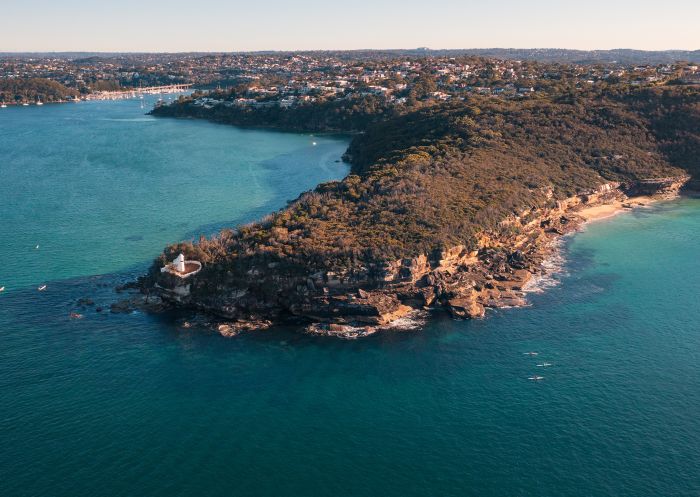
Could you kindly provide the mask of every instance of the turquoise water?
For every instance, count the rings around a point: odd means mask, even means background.
[[[102,305],[114,300],[113,285],[141,271],[163,244],[277,208],[317,181],[344,175],[345,167],[334,162],[347,143],[341,139],[245,131],[200,122],[143,119],[132,101],[13,109],[14,114],[0,114],[1,282],[9,288],[0,297],[0,494],[11,496],[284,496],[696,496],[700,494],[700,244],[700,200],[685,199],[595,224],[566,242],[567,263],[556,287],[531,297],[532,307],[494,312],[485,321],[459,322],[437,315],[422,331],[387,333],[352,342],[307,337],[285,327],[226,339],[206,330],[179,328],[180,316],[116,315],[87,309],[83,320],[68,319],[78,297],[89,296]],[[534,372],[546,377],[541,383],[526,380]],[[544,360],[554,365],[544,370],[534,365]],[[41,281],[49,285],[45,293],[34,289]],[[522,354],[538,350],[536,359]]]
[[[346,175],[347,165],[337,162],[347,147],[348,139],[243,130],[190,120],[166,120],[145,116],[138,99],[2,109],[0,113],[0,191],[4,269],[1,273],[0,285],[12,289],[56,279],[120,271],[154,257],[167,243],[211,233],[222,227],[256,219],[276,209],[318,183]]]

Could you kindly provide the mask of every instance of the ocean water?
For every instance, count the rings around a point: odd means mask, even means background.
[[[348,140],[244,130],[192,121],[156,120],[142,116],[137,101],[121,101],[2,110],[0,119],[0,285],[8,288],[0,296],[0,495],[15,496],[471,496],[700,496],[700,199],[682,199],[593,224],[564,243],[565,265],[547,292],[531,295],[531,307],[491,312],[484,321],[454,321],[438,313],[420,331],[394,331],[351,342],[306,336],[284,327],[227,339],[205,329],[181,327],[183,315],[112,314],[85,308],[83,320],[69,319],[79,297],[90,297],[102,306],[117,299],[112,287],[143,270],[164,244],[260,216],[318,182],[344,176],[347,167],[336,162]],[[534,373],[545,377],[541,382],[528,381]]]
[[[60,279],[121,271],[151,258],[167,243],[214,232],[219,228],[251,221],[279,208],[316,184],[345,176],[348,166],[338,161],[347,147],[347,138],[243,130],[191,120],[166,120],[144,115],[156,97],[150,97],[144,111],[139,100],[103,101],[0,109],[0,207],[2,214],[3,260],[2,283],[9,289]]]

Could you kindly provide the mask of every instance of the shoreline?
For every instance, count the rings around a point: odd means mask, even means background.
[[[274,269],[279,263],[266,264],[263,255],[245,260],[247,265],[234,275],[225,264],[234,259],[221,258],[222,262],[208,273],[187,282],[166,278],[157,273],[158,267],[177,253],[162,255],[144,281],[147,291],[154,289],[164,302],[179,307],[188,307],[219,316],[234,330],[255,328],[260,321],[282,321],[288,318],[308,324],[307,333],[353,338],[377,332],[415,310],[443,309],[457,319],[478,319],[484,317],[487,309],[526,306],[525,291],[551,286],[546,276],[558,272],[561,263],[550,262],[553,253],[559,251],[561,236],[581,230],[586,223],[612,217],[625,210],[648,205],[657,200],[676,193],[690,178],[684,174],[670,176],[602,182],[578,187],[569,197],[555,196],[552,187],[546,200],[521,210],[503,211],[493,225],[475,223],[473,238],[468,242],[448,238],[434,248],[419,247],[416,251],[402,246],[402,252],[349,262],[336,269],[294,260],[299,267],[297,273]],[[233,124],[229,121],[190,113],[186,117],[203,118],[216,123]],[[161,107],[150,113],[155,116],[169,107]],[[218,291],[208,291],[215,284]]]
[[[558,285],[560,281],[554,276],[565,273],[568,260],[566,256],[567,245],[564,240],[568,237],[572,237],[581,232],[590,224],[613,219],[619,215],[633,212],[638,209],[651,207],[661,202],[678,200],[686,196],[698,198],[698,192],[686,192],[672,196],[658,197],[647,195],[628,198],[624,200],[616,200],[612,202],[586,207],[573,213],[582,219],[581,223],[572,231],[552,239],[543,250],[547,254],[541,263],[538,272],[534,274],[532,278],[522,289],[525,294],[533,293],[541,294]]]
[[[220,309],[192,302],[170,302],[162,286],[158,288],[158,297],[152,301],[147,295],[145,304],[154,304],[155,311],[173,304],[177,307],[187,307],[212,317],[212,328],[224,337],[232,337],[243,331],[263,330],[288,321],[297,323],[302,333],[346,339],[360,338],[391,329],[421,329],[427,317],[424,311],[441,309],[456,319],[484,319],[487,309],[524,307],[530,305],[527,295],[531,293],[543,293],[558,285],[561,281],[556,276],[566,272],[565,237],[581,232],[588,223],[612,218],[621,213],[648,206],[662,200],[672,200],[680,196],[665,194],[628,197],[618,190],[612,191],[605,190],[605,195],[589,204],[580,204],[543,212],[530,233],[535,237],[524,245],[513,239],[492,239],[506,252],[499,252],[485,244],[477,253],[469,253],[460,245],[444,252],[438,265],[422,267],[420,257],[410,260],[410,267],[417,270],[413,283],[397,281],[386,287],[372,290],[344,291],[312,302],[313,312],[290,316],[280,312],[275,317],[264,315],[235,316],[222,313]],[[366,315],[351,311],[357,305],[372,311]],[[331,312],[334,305],[343,312]],[[420,282],[433,281],[427,287]]]
[[[662,200],[671,200],[676,197],[665,199],[647,195],[636,197],[631,197],[625,200],[616,200],[612,202],[584,208],[575,213],[584,219],[584,224],[586,224],[611,218],[625,212],[630,212],[638,208],[648,207]]]

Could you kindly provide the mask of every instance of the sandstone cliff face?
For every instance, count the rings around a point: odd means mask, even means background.
[[[193,307],[225,318],[245,322],[263,319],[296,318],[311,323],[328,323],[325,327],[311,326],[310,331],[326,334],[348,335],[348,327],[382,327],[416,309],[445,308],[454,318],[482,318],[487,308],[521,306],[525,304],[525,286],[532,277],[543,271],[542,263],[549,253],[552,240],[577,228],[583,220],[575,212],[582,207],[626,199],[626,193],[667,196],[676,193],[688,178],[664,178],[631,185],[608,183],[588,192],[554,203],[552,207],[523,212],[502,221],[499,232],[480,234],[477,250],[470,250],[461,245],[415,257],[389,261],[379,261],[371,267],[349,267],[343,272],[285,273],[275,266],[251,268],[245,276],[229,274],[213,278],[204,271],[185,283],[171,277],[160,278],[153,289],[165,300],[177,305]]]
[[[625,185],[625,193],[630,196],[649,195],[665,198],[675,196],[682,187],[688,183],[690,176],[675,177],[658,178],[639,181]]]

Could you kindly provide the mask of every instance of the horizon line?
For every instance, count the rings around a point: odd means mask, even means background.
[[[173,51],[165,50],[48,50],[22,50],[0,51],[0,54],[78,54],[82,53],[105,54],[234,54],[279,53],[348,52],[388,52],[411,51],[437,52],[446,51],[467,51],[506,50],[557,50],[577,52],[600,52],[623,51],[632,51],[652,53],[657,52],[698,52],[700,48],[692,49],[677,48],[657,49],[652,50],[632,48],[599,48],[589,49],[554,47],[492,47],[478,48],[474,47],[466,48],[443,48],[414,47],[410,48],[355,48],[343,49],[329,48],[307,49],[271,49],[249,50],[177,50]]]

